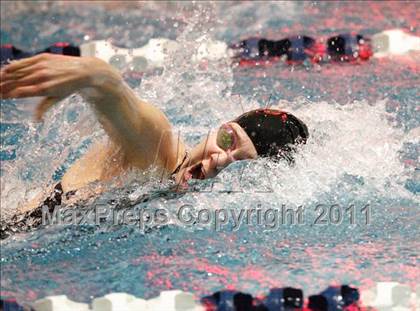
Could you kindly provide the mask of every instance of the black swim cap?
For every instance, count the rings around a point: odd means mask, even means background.
[[[290,160],[290,154],[293,149],[293,145],[301,143],[305,143],[309,135],[307,127],[303,122],[291,114],[283,111],[272,109],[256,109],[243,114],[232,121],[239,124],[249,136],[255,147],[259,156],[266,157],[284,157]]]

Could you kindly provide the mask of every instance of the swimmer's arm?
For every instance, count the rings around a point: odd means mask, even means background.
[[[175,168],[177,164],[179,156],[183,156],[179,149],[183,150],[183,146],[179,146],[177,140],[173,136],[171,126],[167,118],[161,110],[146,102],[139,99],[135,93],[123,80],[118,72],[111,66],[101,61],[98,69],[91,79],[91,88],[86,88],[81,92],[88,101],[93,104],[98,118],[112,140],[123,148],[126,159],[133,165],[140,168],[146,168],[154,164],[166,168],[167,172],[172,172]]]
[[[167,172],[173,171],[183,154],[184,146],[172,137],[171,125],[163,113],[157,108],[139,99],[134,92],[123,80],[120,74],[110,65],[96,58],[82,58],[67,56],[46,54],[36,56],[12,63],[1,70],[1,98],[17,98],[37,96],[45,96],[44,100],[37,107],[37,118],[42,118],[43,114],[53,105],[60,100],[76,92],[80,92],[94,107],[99,120],[114,143],[122,147],[127,164],[144,169],[155,164],[165,168]]]

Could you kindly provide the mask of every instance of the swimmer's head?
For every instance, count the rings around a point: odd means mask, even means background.
[[[247,134],[253,143],[259,156],[264,157],[280,158],[284,156],[290,157],[289,155],[292,151],[294,145],[306,142],[308,135],[308,130],[305,124],[300,120],[291,114],[283,111],[272,109],[256,109],[248,112],[240,116],[233,121],[240,125]]]
[[[291,114],[283,111],[272,109],[256,109],[248,112],[227,123],[223,124],[219,129],[210,134],[199,144],[192,149],[189,157],[183,164],[175,179],[182,184],[191,178],[200,179],[210,178],[216,176],[220,171],[231,163],[238,160],[253,159],[260,157],[269,157],[276,160],[280,159],[293,160],[294,146],[301,143],[305,143],[308,137],[308,131],[306,125],[300,120]]]

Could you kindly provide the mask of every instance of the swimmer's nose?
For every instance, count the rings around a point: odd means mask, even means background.
[[[208,176],[208,177],[217,175],[217,173],[228,165],[232,162],[233,162],[233,158],[231,159],[227,153],[213,153],[206,159],[202,160],[204,170],[205,170]]]
[[[210,164],[212,168],[216,168],[216,169],[220,167],[224,167],[225,164],[227,159],[225,158],[227,157],[223,156],[223,153],[215,153],[217,154],[212,154],[210,157]]]

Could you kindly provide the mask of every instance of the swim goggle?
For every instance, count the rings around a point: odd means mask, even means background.
[[[236,134],[232,126],[228,124],[223,124],[219,129],[217,135],[216,142],[218,146],[222,149],[226,151],[232,150],[236,147],[237,139]]]

